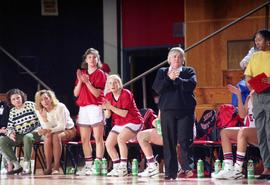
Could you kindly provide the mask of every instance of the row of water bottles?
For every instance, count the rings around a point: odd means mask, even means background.
[[[101,160],[95,159],[94,164],[94,175],[98,176],[102,175],[100,176],[107,176],[108,170],[108,164],[106,158],[104,158]],[[132,164],[132,176],[137,176],[138,174],[138,161],[137,159],[133,159]]]
[[[102,175],[100,176],[107,176],[108,170],[107,171],[107,166],[108,166],[106,158],[104,158],[101,160],[95,159],[94,162],[93,166],[94,165],[93,171],[94,175],[98,176]]]
[[[253,160],[250,159],[248,162],[247,167],[247,178],[250,179],[254,179],[255,175],[254,177],[254,164]],[[197,163],[197,177],[199,178],[203,178],[204,176],[204,164],[202,160],[200,158]],[[218,158],[215,162],[214,167],[214,172],[215,174],[220,173],[218,172],[224,169],[224,160],[222,164],[221,163],[221,162]]]

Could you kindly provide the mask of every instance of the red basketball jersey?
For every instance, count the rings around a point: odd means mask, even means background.
[[[116,100],[111,92],[106,95],[106,99],[115,107],[122,109],[128,110],[126,117],[122,117],[112,112],[112,121],[114,125],[124,125],[128,123],[139,124],[143,123],[143,119],[136,105],[133,95],[130,91],[126,89],[122,89],[120,96],[118,100]]]
[[[95,88],[99,89],[103,90],[102,91],[99,97],[95,97],[90,91],[85,84],[86,83],[82,83],[81,89],[79,93],[79,95],[76,101],[76,104],[79,106],[96,105],[100,105],[102,104],[104,100],[104,96],[103,92],[107,78],[106,74],[102,71],[102,70],[98,69],[96,71],[89,75],[86,70],[82,70],[82,74],[86,74],[89,76],[89,80]],[[78,78],[76,81],[76,85],[78,82]]]

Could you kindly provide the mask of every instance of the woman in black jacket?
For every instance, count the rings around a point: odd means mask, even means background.
[[[166,68],[160,68],[158,71],[152,88],[160,95],[159,107],[161,114],[161,124],[164,147],[165,169],[165,179],[176,179],[178,166],[177,160],[176,149],[177,141],[181,147],[181,156],[183,163],[182,167],[185,172],[184,177],[188,177],[190,174],[192,169],[189,164],[192,160],[191,159],[190,146],[193,141],[193,134],[194,114],[196,102],[193,92],[197,83],[196,75],[194,69],[190,67],[184,67],[184,51],[179,47],[173,47],[168,54],[168,62],[170,66]]]

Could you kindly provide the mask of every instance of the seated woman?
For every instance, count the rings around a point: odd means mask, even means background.
[[[137,134],[137,139],[142,150],[146,158],[147,162],[147,168],[142,172],[138,174],[138,176],[145,177],[151,177],[156,175],[159,174],[159,164],[154,157],[152,148],[151,144],[162,145],[163,145],[163,142],[162,137],[157,131],[155,128],[151,128],[153,129],[148,129],[141,131]],[[159,115],[158,114],[158,118],[154,119],[152,124],[153,124],[154,127],[156,124],[157,119],[159,119]]]
[[[106,140],[106,147],[107,151],[113,162],[113,167],[112,171],[108,173],[108,176],[124,176],[128,174],[127,167],[127,156],[128,158],[127,142],[131,139],[135,137],[137,133],[142,127],[143,119],[137,107],[132,93],[128,90],[123,88],[122,81],[118,75],[110,75],[106,83],[105,90],[107,92],[106,97],[106,101],[102,104],[102,108],[105,109],[105,117],[107,118],[112,117],[112,122],[114,126],[110,132]],[[120,159],[115,147],[118,143],[120,154]]]
[[[7,106],[7,102],[0,99],[0,137],[5,136],[7,131],[8,118],[10,109],[8,105]],[[2,174],[6,174],[8,172],[6,171],[11,171],[13,167],[13,165],[12,164],[8,164],[6,160],[4,159],[6,158],[2,158],[2,164],[3,164],[5,168],[2,168],[2,169],[0,173]]]
[[[62,151],[62,141],[70,140],[76,136],[76,131],[73,120],[71,119],[69,111],[63,103],[59,102],[55,95],[53,91],[49,90],[41,90],[36,93],[35,98],[36,108],[36,112],[41,124],[42,128],[38,130],[38,133],[44,137],[44,145],[46,161],[47,168],[44,172],[45,176],[46,175],[54,174],[53,175],[59,174],[60,162]],[[54,167],[52,171],[52,161],[54,158]]]
[[[221,142],[223,151],[224,159],[224,163],[225,165],[223,170],[216,174],[213,173],[212,176],[213,178],[222,179],[235,179],[242,178],[243,174],[242,173],[242,168],[246,152],[247,144],[258,145],[257,135],[255,126],[255,122],[253,118],[252,107],[252,98],[253,90],[249,95],[246,100],[245,105],[243,105],[240,88],[230,85],[228,86],[229,91],[237,95],[239,116],[244,119],[245,127],[236,127],[226,128],[221,131]],[[236,162],[233,166],[232,143],[237,141],[237,149]]]
[[[12,107],[10,111],[7,129],[6,136],[0,138],[0,151],[3,156],[8,162],[13,164],[14,168],[12,170],[8,170],[7,175],[18,174],[23,171],[23,174],[31,174],[31,158],[32,148],[33,142],[40,140],[40,136],[39,136],[37,131],[40,126],[38,119],[35,113],[35,106],[34,102],[26,101],[27,99],[26,94],[22,91],[18,89],[12,89],[7,92],[7,98],[8,104]],[[21,167],[14,152],[13,147],[21,145],[23,143],[24,159],[24,168]]]

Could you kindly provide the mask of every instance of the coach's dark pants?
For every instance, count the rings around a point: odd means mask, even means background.
[[[191,145],[193,141],[193,133],[194,115],[194,111],[184,112],[177,110],[161,110],[161,123],[163,142],[164,143],[163,147],[165,166],[165,176],[173,178],[177,177],[178,166],[176,148],[178,142],[181,147],[181,166],[183,170],[191,170],[189,164],[192,159],[191,158],[190,144]]]

